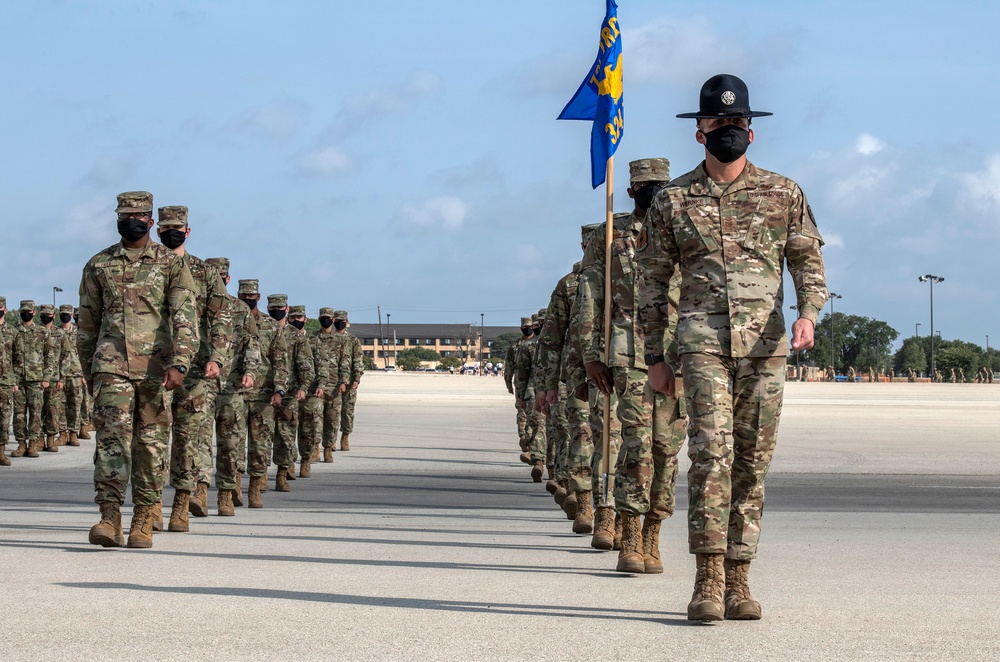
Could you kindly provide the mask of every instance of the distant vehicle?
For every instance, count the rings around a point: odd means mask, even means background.
[[[397,371],[397,367],[395,365],[392,365],[388,366],[383,369],[384,371],[393,372]]]

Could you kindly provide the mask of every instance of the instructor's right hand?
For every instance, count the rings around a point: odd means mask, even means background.
[[[673,399],[676,399],[676,381],[674,372],[671,366],[665,362],[655,364],[648,369],[648,383],[653,390],[666,394]]]
[[[602,394],[608,395],[612,393],[614,385],[612,375],[610,369],[603,363],[599,361],[592,361],[585,364],[585,369],[588,376]]]

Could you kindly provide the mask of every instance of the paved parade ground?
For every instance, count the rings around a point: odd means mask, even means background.
[[[0,607],[4,621],[0,660],[416,660],[943,659],[998,659],[1000,653],[1000,386],[937,384],[788,384],[776,456],[769,479],[760,557],[751,571],[751,585],[765,612],[763,621],[692,624],[684,619],[695,572],[682,513],[665,523],[660,545],[666,569],[663,575],[631,576],[614,572],[616,553],[591,550],[588,537],[571,534],[570,523],[518,458],[513,405],[501,379],[459,376],[369,373],[361,386],[351,452],[335,454],[335,463],[314,465],[313,478],[294,481],[291,494],[265,493],[265,510],[238,509],[235,518],[192,518],[190,534],[158,533],[152,550],[104,549],[87,544],[87,530],[98,519],[91,483],[93,441],[0,468]],[[687,506],[682,460],[679,513]]]

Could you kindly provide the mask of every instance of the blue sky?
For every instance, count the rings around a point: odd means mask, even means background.
[[[192,231],[188,250],[201,257],[230,256],[234,278],[258,277],[265,293],[284,292],[314,314],[321,305],[347,308],[356,322],[374,321],[376,304],[401,322],[477,322],[482,311],[488,324],[516,324],[520,315],[545,305],[553,285],[578,258],[579,225],[602,219],[603,193],[589,189],[588,124],[554,119],[579,84],[595,54],[604,0],[368,2],[361,3],[248,1],[150,2],[6,2],[0,7],[2,208],[3,242],[0,295],[47,300],[55,284],[74,295],[82,265],[92,254],[115,242],[114,195],[123,190],[150,189],[157,205],[189,205]],[[752,106],[776,114],[756,121],[751,160],[801,183],[825,236],[829,286],[843,296],[836,310],[884,318],[905,336],[928,331],[928,291],[916,276],[930,272],[947,278],[935,291],[935,325],[945,336],[983,343],[992,329],[1000,345],[995,253],[1000,233],[1000,141],[991,116],[1000,103],[995,71],[1000,51],[994,32],[1000,9],[987,2],[682,2],[619,0],[623,32],[626,133],[618,153],[618,208],[626,211],[624,164],[638,157],[667,156],[675,176],[693,168],[703,156],[691,123],[673,116],[697,108],[698,87],[710,74],[733,72],[749,83]]]

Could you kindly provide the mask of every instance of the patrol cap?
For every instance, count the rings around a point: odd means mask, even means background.
[[[164,206],[157,209],[158,221],[158,226],[163,228],[172,227],[186,227],[188,224],[188,208],[185,206]]]
[[[59,313],[62,314],[64,313],[73,314],[74,310],[73,306],[68,304],[64,304],[59,306]]]
[[[304,305],[295,305],[290,307],[289,314],[290,317],[297,316],[306,316],[306,310]]]
[[[133,191],[131,192],[124,192],[117,195],[117,204],[116,213],[136,213],[145,212],[151,215],[153,210],[153,195],[145,191]]]
[[[6,298],[1,296],[0,297],[0,308],[6,308]]]
[[[35,302],[32,300],[22,300],[20,303],[20,311],[35,311]]]
[[[255,295],[259,295],[259,287],[257,279],[246,279],[238,281],[238,294]]]
[[[589,242],[594,232],[603,225],[600,223],[593,224],[589,224],[581,226],[581,232],[582,242],[585,244]]]
[[[539,321],[539,320],[537,312],[536,314],[532,314],[531,318],[531,322],[532,326],[540,322]]]
[[[665,182],[670,181],[670,171],[669,160],[664,158],[649,158],[636,160],[629,163],[630,177],[630,182],[660,181]]]
[[[521,322],[520,326],[523,328],[532,326],[532,318],[530,317],[521,317]]]
[[[334,319],[339,320],[348,320],[348,314],[346,310],[335,310],[333,315]]]
[[[78,315],[79,313],[79,309],[78,307],[74,307],[73,309],[73,313],[74,315]]]
[[[214,267],[221,272],[228,274],[230,267],[230,259],[223,257],[212,257],[204,261],[209,265]]]
[[[39,315],[50,315],[55,316],[55,310],[54,305],[50,304],[42,304],[39,308]]]
[[[747,86],[741,79],[734,75],[728,74],[718,74],[708,79],[703,85],[700,92],[700,111],[678,114],[677,118],[695,118],[738,117],[751,118],[773,115],[771,112],[754,111],[750,109],[749,95]]]
[[[284,294],[273,294],[267,296],[267,308],[282,308],[288,306],[288,297]]]
[[[319,313],[319,317],[322,318],[326,317],[329,318],[335,318],[335,312],[333,308],[327,307],[321,307]]]
[[[537,315],[539,320],[540,321],[544,321],[547,315],[547,308],[544,308],[540,309]]]

